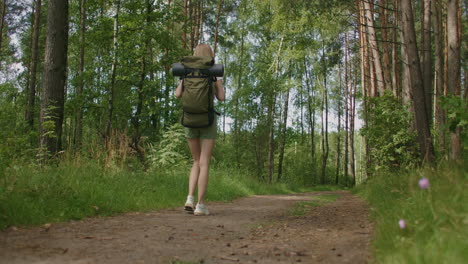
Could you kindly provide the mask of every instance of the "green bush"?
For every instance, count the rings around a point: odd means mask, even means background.
[[[363,127],[360,132],[368,139],[367,143],[370,149],[370,156],[372,160],[371,171],[388,170],[393,171],[410,167],[419,162],[418,157],[418,145],[415,133],[411,131],[411,117],[410,113],[391,93],[387,92],[384,96],[371,98],[367,101],[367,126]]]
[[[5,169],[13,163],[19,163],[28,158],[32,160],[35,156],[31,142],[35,141],[37,135],[35,132],[25,133],[26,129],[24,121],[24,112],[17,101],[19,97],[18,90],[11,84],[5,83],[0,85],[0,127],[3,129],[0,129],[0,179],[1,179]]]
[[[446,128],[445,130],[449,132],[455,132],[457,128],[461,128],[461,139],[462,153],[467,153],[468,143],[468,105],[466,101],[462,97],[458,96],[448,96],[440,98],[442,108],[447,112]]]

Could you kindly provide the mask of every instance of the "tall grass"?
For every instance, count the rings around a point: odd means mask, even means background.
[[[40,168],[33,166],[10,167],[0,183],[0,230],[10,226],[29,226],[99,215],[101,216],[112,215],[130,211],[144,211],[181,206],[187,196],[189,165],[164,170],[160,169],[150,172],[122,170],[117,168],[109,169],[104,169],[102,165],[92,161],[86,161],[79,164],[71,162],[65,162],[55,167]],[[211,170],[207,197],[207,201],[228,201],[238,197],[256,194],[272,194],[287,193],[313,190],[308,188],[284,184],[265,184],[250,176],[249,172],[214,166]]]
[[[466,164],[465,167],[453,166],[447,166],[436,168],[426,168],[404,173],[385,174],[377,175],[365,184],[357,188],[356,192],[366,198],[370,202],[372,215],[376,223],[374,239],[374,255],[377,263],[465,263],[468,259],[468,196],[468,174]],[[417,184],[421,178],[429,178],[430,187],[424,190]],[[403,228],[399,227],[399,220],[404,220],[407,225]]]

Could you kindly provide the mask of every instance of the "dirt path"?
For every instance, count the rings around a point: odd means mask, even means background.
[[[344,191],[289,195],[259,196],[238,199],[231,203],[208,203],[212,215],[205,217],[197,217],[183,213],[180,208],[147,213],[135,213],[112,217],[92,218],[75,222],[54,224],[48,228],[21,229],[0,232],[0,263],[165,263],[359,263],[366,263],[369,257],[369,244],[372,227],[368,217],[368,208],[362,200]],[[302,215],[293,209],[298,208],[297,203],[316,199],[323,195],[339,195],[340,199],[319,207],[311,207]]]

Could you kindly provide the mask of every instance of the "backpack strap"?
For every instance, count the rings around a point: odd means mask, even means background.
[[[214,112],[214,104],[213,106],[214,102],[214,98],[212,99],[210,98],[210,94],[214,93],[213,92],[212,90],[209,94],[208,92],[208,103],[209,109],[213,109]],[[213,79],[210,75],[208,79],[208,84],[211,90],[212,88],[213,90]]]

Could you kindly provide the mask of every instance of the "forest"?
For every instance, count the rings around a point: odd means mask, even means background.
[[[113,215],[117,213],[174,206],[175,202],[160,205],[150,186],[161,186],[158,198],[173,195],[163,187],[178,186],[182,198],[191,157],[180,122],[181,104],[174,94],[179,78],[172,75],[171,65],[190,55],[200,42],[213,46],[216,62],[225,65],[226,102],[217,102],[215,108],[221,115],[218,119],[218,139],[214,150],[212,173],[223,182],[213,183],[213,189],[235,184],[254,188],[243,193],[243,186],[225,196],[209,190],[212,200],[225,200],[244,195],[296,191],[315,186],[352,189],[364,196],[377,194],[379,185],[395,184],[411,195],[409,184],[423,177],[445,184],[444,191],[458,193],[444,206],[460,209],[453,214],[445,212],[454,234],[463,226],[466,234],[466,205],[468,124],[468,1],[452,0],[193,0],[0,0],[0,196],[0,229],[16,225],[34,225],[95,215]],[[112,193],[128,197],[113,205]],[[433,211],[432,219],[440,225],[447,224]],[[453,260],[460,260],[467,255],[459,250]],[[393,186],[381,192],[396,196]],[[96,213],[91,207],[98,203],[102,210]],[[418,196],[421,203],[432,202]],[[460,247],[468,248],[465,241]]]

